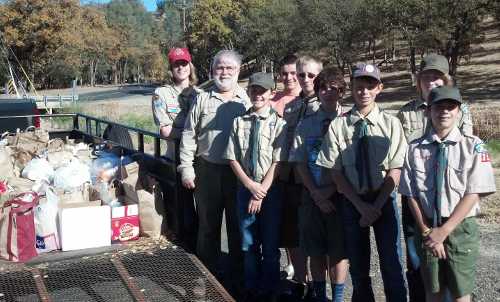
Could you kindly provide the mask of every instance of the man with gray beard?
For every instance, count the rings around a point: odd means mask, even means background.
[[[197,255],[204,264],[212,273],[216,273],[216,265],[220,256],[222,215],[225,211],[231,273],[236,289],[241,286],[240,282],[243,275],[242,254],[236,208],[236,194],[237,180],[229,165],[228,161],[222,158],[224,151],[227,146],[230,132],[234,118],[245,113],[251,104],[245,90],[239,86],[237,82],[241,64],[241,57],[237,52],[230,50],[222,50],[215,55],[212,65],[212,74],[215,84],[205,92],[198,95],[187,117],[182,135],[180,147],[180,164],[177,168],[181,175],[183,186],[189,189],[193,189],[197,208],[199,223],[197,246]]]

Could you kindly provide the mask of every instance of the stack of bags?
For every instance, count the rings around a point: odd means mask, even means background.
[[[37,129],[3,135],[0,141],[0,256],[11,261],[26,261],[40,253],[61,249],[64,251],[105,246],[109,245],[113,242],[120,242],[137,239],[140,233],[159,238],[164,212],[155,205],[163,203],[154,202],[162,197],[157,183],[145,173],[139,179],[139,164],[128,157],[118,156],[106,151],[107,145],[101,145],[97,148],[68,139],[49,139],[49,132]],[[141,218],[145,223],[140,226]]]

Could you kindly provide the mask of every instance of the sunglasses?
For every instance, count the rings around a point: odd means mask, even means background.
[[[188,61],[183,60],[179,60],[172,63],[172,67],[174,68],[182,66],[182,67],[186,67],[189,63]]]
[[[307,78],[312,79],[316,78],[317,75],[312,73],[300,73],[297,75],[301,78],[305,79],[307,75]]]
[[[320,87],[320,92],[324,94],[336,94],[340,93],[341,89],[337,88],[339,87],[331,86],[324,86]]]

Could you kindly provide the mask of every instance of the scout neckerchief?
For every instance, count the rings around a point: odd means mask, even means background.
[[[371,177],[369,151],[370,153],[369,146],[368,123],[365,118],[362,118],[355,124],[358,129],[358,149],[356,153],[356,169],[358,173],[358,179],[360,188],[367,186],[369,191],[372,191],[373,187]]]
[[[249,150],[250,158],[250,174],[254,181],[257,177],[257,168],[259,155],[260,145],[260,139],[259,141],[260,134],[260,130],[262,122],[265,118],[257,114],[252,116],[252,124],[250,132]],[[274,109],[270,108],[269,117],[274,114],[277,114]]]
[[[315,95],[308,97],[304,97],[302,101],[301,107],[300,109],[298,121],[302,120],[304,118],[307,111],[308,106],[311,101],[315,96]]]
[[[337,112],[333,113],[329,113],[325,111],[321,108],[316,114],[324,115],[321,121],[321,133],[320,137],[306,138],[306,142],[308,145],[308,160],[307,160],[309,171],[311,174],[314,182],[317,186],[321,186],[322,167],[316,164],[317,158],[319,154],[324,137],[329,127],[332,120],[337,116]]]
[[[433,212],[433,226],[436,227],[441,226],[442,224],[441,210],[442,196],[444,189],[444,185],[445,173],[447,169],[448,163],[447,148],[450,143],[445,141],[439,142],[436,141],[438,148],[436,164],[437,164],[436,183],[436,192]]]

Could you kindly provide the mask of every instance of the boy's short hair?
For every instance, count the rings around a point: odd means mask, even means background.
[[[314,90],[317,95],[320,89],[333,82],[337,88],[341,91],[345,91],[346,84],[343,73],[339,68],[332,66],[321,71],[318,75],[314,80]]]
[[[283,67],[284,65],[288,65],[295,64],[297,63],[298,57],[296,55],[292,54],[287,54],[280,62],[280,66]]]
[[[299,67],[304,66],[311,63],[314,63],[318,65],[321,71],[323,68],[323,63],[318,59],[312,56],[308,55],[304,55],[304,56],[299,57],[296,63],[297,69],[299,69]]]

